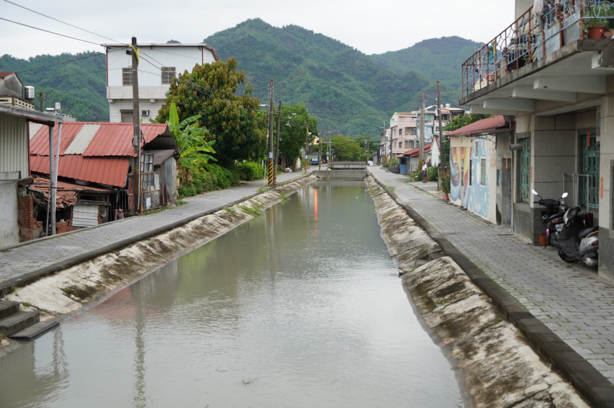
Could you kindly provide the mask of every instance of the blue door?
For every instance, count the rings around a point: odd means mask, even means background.
[[[401,163],[400,166],[400,173],[403,174],[407,174],[407,165],[403,163]]]

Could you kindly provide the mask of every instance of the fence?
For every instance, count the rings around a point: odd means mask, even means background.
[[[468,59],[462,66],[462,95],[465,97],[491,84],[528,64],[540,60],[566,45],[583,37],[583,28],[601,23],[606,23],[614,18],[614,7],[611,0],[544,0],[545,5],[541,14],[537,14],[532,7],[492,40],[485,45]]]

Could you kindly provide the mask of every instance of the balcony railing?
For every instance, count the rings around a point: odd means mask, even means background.
[[[496,37],[485,45],[468,59],[462,66],[462,92],[465,97],[483,88],[532,62],[538,61],[556,51],[565,45],[579,39],[583,38],[584,28],[614,19],[614,0],[544,0],[544,7],[541,14],[536,13],[532,7]]]

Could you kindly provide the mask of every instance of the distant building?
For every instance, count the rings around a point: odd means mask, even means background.
[[[26,100],[26,90],[23,84],[19,78],[16,72],[8,71],[0,71],[0,104],[13,106],[25,109],[34,110],[34,106],[30,101]],[[34,95],[30,95],[32,100]],[[31,92],[34,93],[32,88]]]
[[[392,140],[392,153],[396,155],[401,154],[414,147],[417,139],[417,116],[413,113],[399,113],[395,112],[390,120],[390,129]]]
[[[219,55],[215,49],[206,44],[189,44],[169,43],[167,44],[139,44],[140,58],[138,79],[139,87],[139,118],[147,123],[150,118],[154,119],[164,104],[170,85],[175,77],[185,71],[191,72],[196,64],[212,63],[219,60]],[[109,104],[110,122],[133,122],[132,72],[132,56],[125,53],[130,48],[125,45],[105,44],[107,67],[107,97]]]

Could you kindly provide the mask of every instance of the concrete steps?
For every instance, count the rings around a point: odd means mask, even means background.
[[[22,340],[31,340],[43,334],[47,331],[58,325],[57,321],[40,322],[40,317],[38,312],[30,312],[20,311],[20,305],[18,302],[6,301],[0,301],[0,334],[4,335],[10,338]]]

